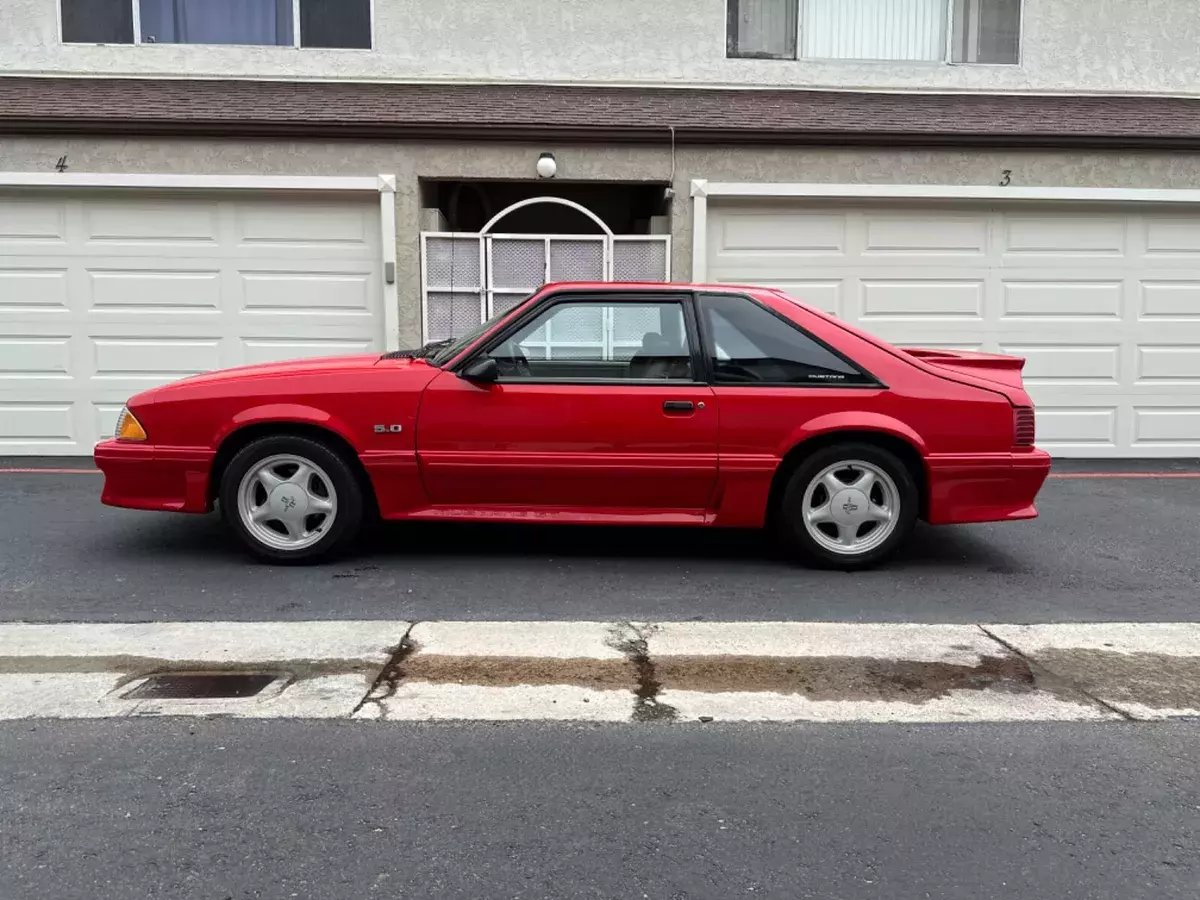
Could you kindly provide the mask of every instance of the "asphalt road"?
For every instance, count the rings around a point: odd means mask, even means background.
[[[100,621],[388,618],[409,619],[701,619],[962,622],[1153,621],[1200,620],[1200,478],[1059,479],[1048,482],[1040,498],[1041,519],[1023,523],[919,529],[903,556],[882,569],[862,574],[811,571],[772,556],[762,534],[682,530],[467,527],[442,525],[386,526],[368,539],[355,557],[319,567],[296,568],[265,566],[248,560],[225,533],[219,519],[110,509],[99,505],[100,475],[0,474],[0,619],[40,621]],[[1181,464],[1142,464],[1142,469],[1196,470]],[[1086,466],[1058,464],[1055,471],[1073,475]]]
[[[54,900],[349,898],[642,898],[688,900],[733,898],[1047,898],[1195,898],[1200,890],[1200,725],[829,727],[430,725],[131,720],[122,722],[4,723],[0,736],[0,897]]]

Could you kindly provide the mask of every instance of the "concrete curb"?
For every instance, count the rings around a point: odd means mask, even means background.
[[[766,721],[982,722],[991,721],[1138,720],[1200,715],[1200,623],[1019,625],[948,625],[763,622],[470,622],[336,621],[38,625],[0,623],[0,719],[161,715],[399,720]],[[271,688],[249,698],[129,699],[125,693],[152,672],[276,672]]]

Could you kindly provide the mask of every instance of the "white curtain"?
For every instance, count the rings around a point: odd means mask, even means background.
[[[804,14],[801,26],[801,56],[806,58],[834,59],[937,61],[945,58],[948,0],[803,0]]]
[[[291,0],[141,0],[142,42],[203,44],[292,45],[292,24]]]

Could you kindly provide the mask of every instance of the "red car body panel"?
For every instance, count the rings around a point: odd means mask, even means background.
[[[94,459],[106,475],[102,501],[113,506],[204,513],[214,505],[213,471],[237,440],[275,428],[300,427],[325,433],[358,456],[373,488],[384,518],[762,526],[776,473],[788,452],[810,440],[836,434],[879,434],[905,442],[924,464],[924,516],[935,525],[1035,517],[1034,500],[1051,466],[1048,455],[1030,446],[1014,446],[1014,408],[1033,406],[1019,379],[1023,361],[1014,357],[929,350],[907,352],[774,291],[751,287],[600,283],[547,286],[440,368],[424,361],[365,355],[258,365],[195,376],[133,397],[128,406],[150,436],[144,444],[113,440],[98,443]],[[794,322],[874,375],[882,387],[769,387],[693,384],[473,383],[453,370],[528,306],[565,290],[597,292],[730,292],[744,294]],[[692,411],[664,411],[664,401],[691,401]]]

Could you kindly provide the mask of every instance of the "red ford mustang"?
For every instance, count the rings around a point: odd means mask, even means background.
[[[1023,359],[978,353],[899,349],[774,290],[747,287],[602,283],[552,285],[462,337],[408,351],[258,365],[196,376],[134,396],[119,419],[116,438],[97,444],[94,459],[105,474],[103,503],[129,508],[204,513],[218,505],[228,525],[257,556],[274,562],[315,559],[350,543],[368,514],[390,519],[770,527],[798,556],[847,569],[876,563],[900,547],[919,516],[934,525],[1034,518],[1034,500],[1050,469],[1049,455],[1034,448],[1034,411],[1021,379]]]

